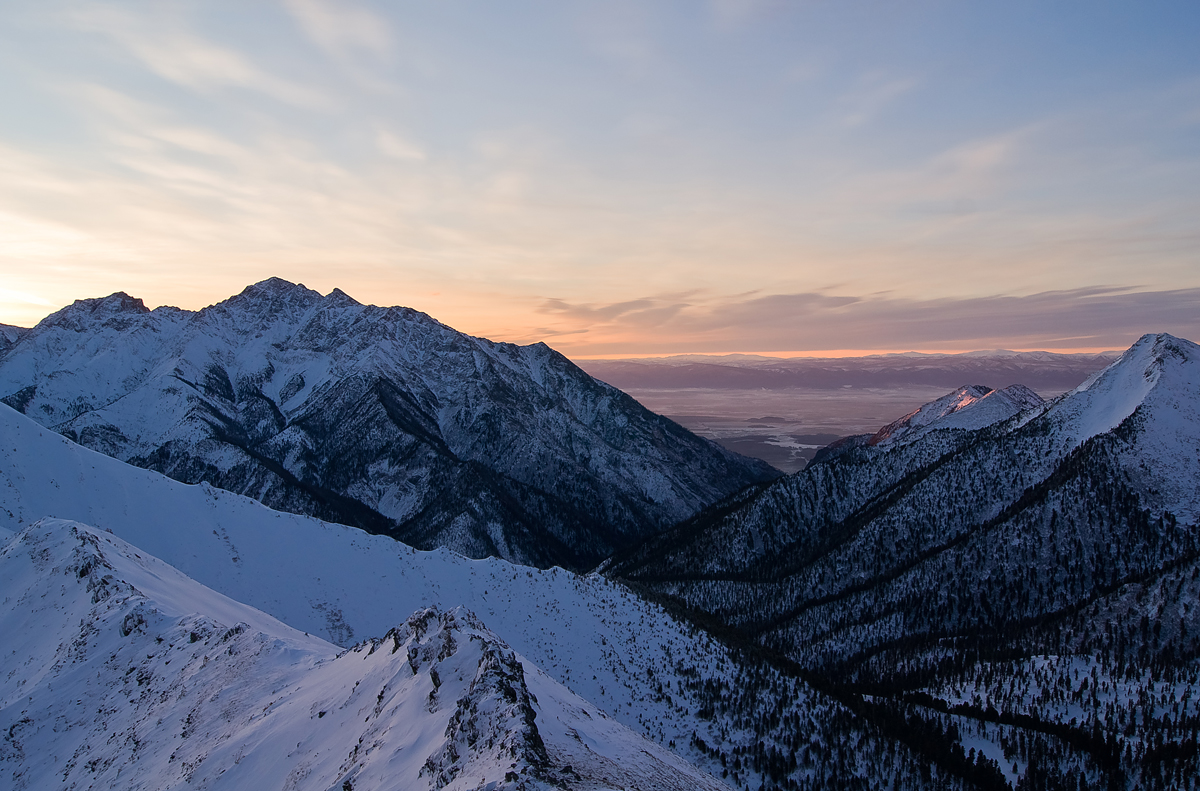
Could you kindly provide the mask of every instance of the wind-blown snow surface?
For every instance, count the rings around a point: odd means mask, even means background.
[[[272,507],[361,527],[429,550],[442,545],[473,557],[495,555],[531,565],[589,567],[614,550],[677,521],[747,484],[777,475],[764,463],[737,456],[646,410],[622,392],[595,380],[544,344],[521,347],[466,336],[412,309],[364,306],[337,290],[326,296],[276,278],[249,287],[235,297],[195,313],[166,307],[149,312],[139,300],[120,293],[101,299],[77,301],[0,346],[0,397],[17,410],[90,448],[186,482],[203,481],[259,499]]]
[[[465,609],[420,611],[382,637],[344,651],[214,592],[114,536],[79,523],[49,519],[26,528],[0,551],[0,630],[6,635],[4,665],[11,669],[0,682],[0,763],[14,788],[164,788],[185,784],[203,788],[477,789],[609,788],[718,789],[723,786],[608,718],[521,659]]]
[[[466,606],[519,653],[542,670],[526,669],[526,681],[540,701],[541,672],[597,705],[615,719],[713,772],[722,772],[721,754],[743,749],[751,754],[780,727],[801,741],[812,763],[798,775],[818,777],[826,765],[841,773],[867,759],[855,745],[877,742],[878,736],[856,730],[843,707],[767,667],[746,665],[722,644],[600,576],[514,566],[500,559],[470,560],[445,550],[424,552],[352,528],[270,510],[257,502],[207,485],[185,485],[88,450],[0,405],[0,526],[18,531],[47,516],[78,520],[110,531],[225,595],[262,610],[292,626],[344,646],[384,633],[419,608]],[[858,773],[884,778],[899,774],[902,788],[918,773],[914,759],[888,744],[889,769],[876,757],[859,765]],[[737,719],[714,715],[712,710],[738,701]],[[739,772],[743,781],[759,787],[748,761]],[[575,728],[547,715],[545,728]],[[766,712],[774,714],[767,732],[756,725]],[[587,753],[586,739],[567,746]]]

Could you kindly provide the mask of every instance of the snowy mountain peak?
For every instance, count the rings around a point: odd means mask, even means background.
[[[945,429],[960,429],[975,430],[992,425],[1045,403],[1038,394],[1026,386],[1018,384],[995,390],[981,385],[963,386],[884,427],[868,440],[868,444],[888,446],[897,443],[910,443],[934,430]]]
[[[248,286],[238,295],[231,299],[243,296],[266,294],[286,297],[290,296],[309,297],[321,297],[319,293],[301,284],[293,283],[287,280],[273,276]]]
[[[339,288],[334,288],[325,298],[327,302],[337,306],[362,306],[359,302],[344,292]]]
[[[990,397],[1002,397],[1023,409],[1032,408],[1044,404],[1045,400],[1030,388],[1020,384],[1014,384],[994,392]]]
[[[1045,413],[1047,419],[1057,423],[1064,443],[1073,446],[1115,428],[1141,408],[1145,416],[1157,414],[1159,418],[1178,422],[1182,426],[1187,425],[1187,417],[1194,414],[1197,407],[1195,394],[1200,387],[1200,345],[1165,333],[1144,335],[1116,360],[1072,391],[1056,399]]]
[[[132,297],[124,292],[117,292],[106,297],[77,300],[72,304],[52,314],[39,324],[49,326],[55,326],[77,330],[90,326],[98,326],[116,320],[120,323],[127,323],[120,320],[151,313],[140,298]]]
[[[1122,391],[1141,390],[1144,386],[1141,381],[1153,386],[1162,370],[1174,362],[1180,364],[1194,363],[1200,355],[1200,348],[1193,342],[1164,333],[1144,335],[1110,365],[1089,377],[1073,392],[1081,392],[1099,388],[1108,391]]]
[[[869,440],[869,444],[876,445],[890,441],[894,441],[925,427],[942,418],[966,408],[993,392],[992,388],[980,385],[969,385],[960,387],[944,396],[928,403],[882,428]]]
[[[306,287],[275,277],[245,287],[243,291],[236,295],[200,311],[196,319],[216,324],[224,324],[232,322],[237,329],[262,331],[274,326],[282,328],[292,326],[310,310],[325,299],[321,294]]]
[[[159,309],[152,312],[125,294],[75,304],[22,335],[0,359],[0,401],[88,447],[193,484],[201,481],[258,497],[269,505],[383,533],[421,548],[444,546],[475,557],[496,555],[531,565],[588,567],[612,551],[679,520],[745,485],[774,477],[775,472],[761,462],[740,457],[645,409],[630,397],[596,380],[545,345],[521,347],[468,336],[410,308],[363,306],[338,290],[328,295],[273,277],[198,312]]]
[[[495,764],[497,755],[509,764],[499,768],[508,777],[532,776],[546,779],[551,760],[535,722],[537,701],[526,686],[523,666],[514,652],[470,611],[460,606],[444,612],[433,606],[413,614],[403,626],[389,632],[391,654],[403,656],[408,672],[427,675],[433,688],[427,698],[429,709],[451,705],[455,708],[445,728],[446,743],[426,760],[421,771],[438,789],[449,785],[458,775],[471,776],[486,773],[489,764]],[[483,756],[477,745],[489,748]],[[374,640],[367,653],[375,651]]]

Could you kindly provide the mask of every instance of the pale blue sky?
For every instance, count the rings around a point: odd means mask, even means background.
[[[737,0],[710,2],[106,2],[0,2],[0,322],[29,325],[70,300],[124,290],[154,304],[199,308],[272,274],[379,304],[406,304],[472,333],[519,342],[541,340],[576,355],[834,349],[1077,348],[1123,346],[1145,330],[1200,335],[1200,4],[1191,2],[801,3]]]

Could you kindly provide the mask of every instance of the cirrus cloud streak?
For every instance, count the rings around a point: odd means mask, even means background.
[[[538,310],[550,320],[545,341],[571,356],[637,354],[819,351],[829,349],[912,350],[1013,347],[1054,350],[1123,348],[1145,332],[1165,331],[1188,337],[1200,337],[1200,288],[1142,292],[1118,287],[1092,287],[1015,296],[1002,295],[967,298],[918,299],[884,294],[851,296],[822,293],[752,294],[726,299],[682,301],[670,297],[648,298],[611,304],[571,304],[559,299],[545,300]]]

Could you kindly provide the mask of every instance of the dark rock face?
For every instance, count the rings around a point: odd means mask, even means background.
[[[28,329],[4,324],[0,324],[0,358],[24,335],[29,331]]]
[[[664,528],[746,485],[775,477],[770,467],[726,451],[644,408],[616,389],[595,380],[544,344],[521,347],[466,336],[414,310],[361,305],[338,290],[326,296],[273,277],[198,313],[163,307],[152,311],[126,294],[75,302],[17,337],[0,359],[0,396],[12,407],[88,447],[189,483],[205,482],[257,498],[271,507],[362,527],[426,549],[444,546],[474,557],[496,555],[525,564],[588,567],[607,555]]]

